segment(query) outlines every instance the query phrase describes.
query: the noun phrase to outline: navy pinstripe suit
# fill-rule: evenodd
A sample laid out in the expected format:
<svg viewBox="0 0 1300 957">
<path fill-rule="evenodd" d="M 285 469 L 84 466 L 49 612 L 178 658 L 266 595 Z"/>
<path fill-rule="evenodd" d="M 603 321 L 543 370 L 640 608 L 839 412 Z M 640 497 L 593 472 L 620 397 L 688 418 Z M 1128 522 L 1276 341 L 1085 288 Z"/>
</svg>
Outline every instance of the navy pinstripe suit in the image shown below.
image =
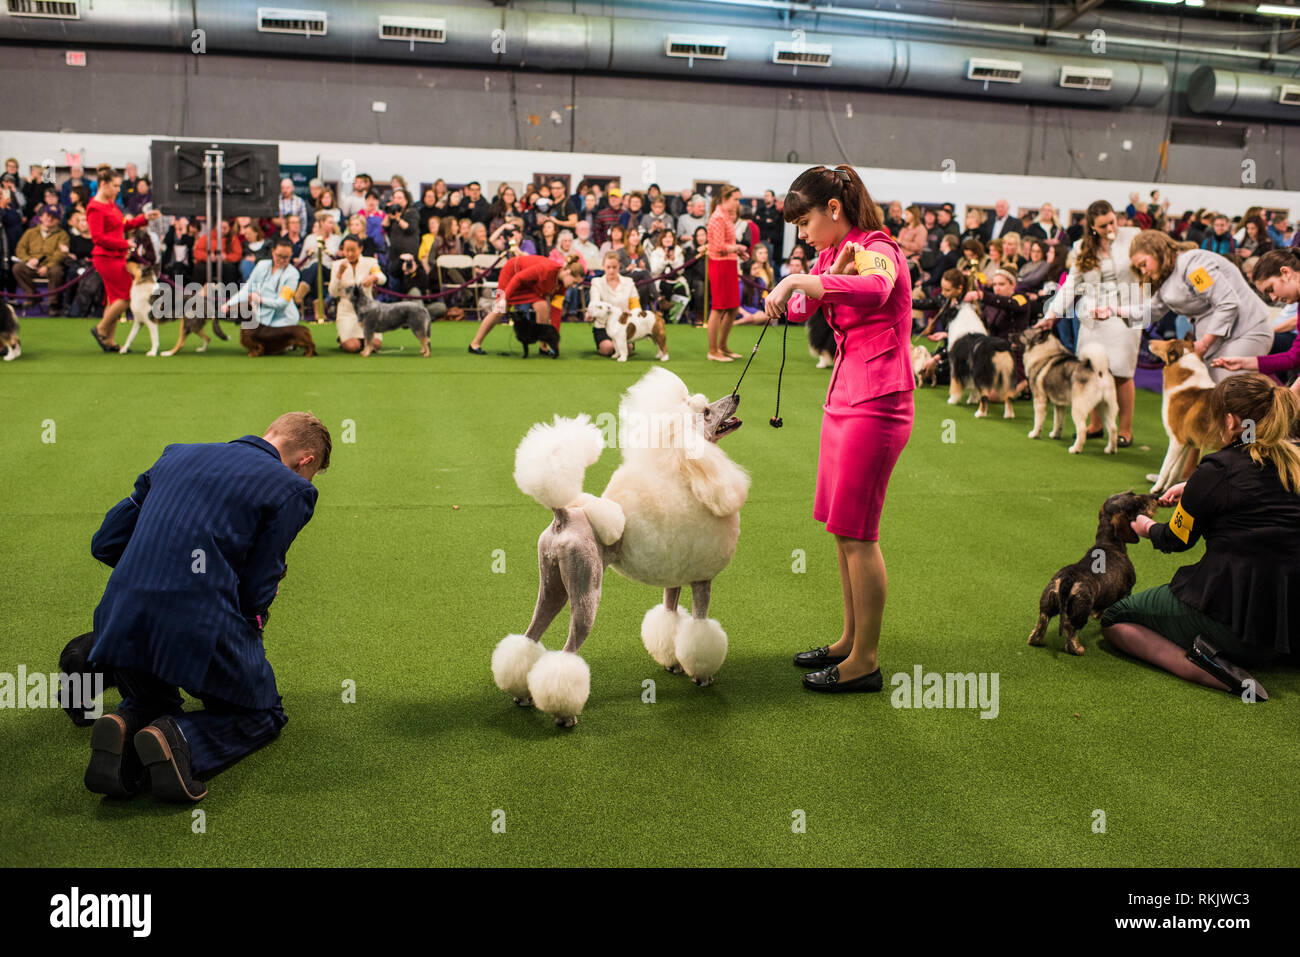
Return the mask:
<svg viewBox="0 0 1300 957">
<path fill-rule="evenodd" d="M 114 568 L 94 616 L 95 641 L 89 657 L 99 667 L 113 668 L 124 697 L 118 712 L 130 713 L 133 724 L 146 723 L 164 714 L 175 715 L 190 746 L 195 775 L 233 761 L 274 737 L 287 720 L 262 643 L 262 629 L 284 573 L 286 551 L 314 511 L 317 489 L 282 463 L 275 446 L 252 434 L 225 444 L 168 445 L 154 466 L 137 478 L 133 492 L 109 511 L 90 545 L 93 556 Z M 205 710 L 182 713 L 178 686 L 204 702 Z"/>
</svg>

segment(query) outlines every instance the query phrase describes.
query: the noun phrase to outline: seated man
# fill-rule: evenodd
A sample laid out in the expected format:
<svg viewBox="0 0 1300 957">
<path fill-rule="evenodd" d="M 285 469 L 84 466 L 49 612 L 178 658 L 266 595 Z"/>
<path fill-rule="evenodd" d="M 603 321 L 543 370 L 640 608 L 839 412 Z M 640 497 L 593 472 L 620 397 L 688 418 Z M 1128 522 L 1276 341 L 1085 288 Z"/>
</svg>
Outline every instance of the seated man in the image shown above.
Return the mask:
<svg viewBox="0 0 1300 957">
<path fill-rule="evenodd" d="M 329 465 L 332 442 L 328 429 L 311 413 L 293 412 L 278 417 L 261 438 L 249 435 L 225 444 L 168 444 L 158 461 L 136 479 L 134 491 L 110 510 L 90 543 L 93 557 L 114 568 L 94 616 L 93 642 L 86 656 L 94 670 L 110 672 L 123 697 L 116 712 L 98 718 L 91 730 L 92 755 L 85 776 L 87 790 L 115 797 L 134 796 L 148 777 L 156 799 L 194 803 L 208 793 L 201 779 L 274 739 L 287 721 L 261 636 L 286 568 L 285 554 L 312 515 L 318 495 L 311 478 Z M 203 702 L 203 710 L 183 711 L 179 689 Z M 65 648 L 65 661 L 85 636 Z"/>
<path fill-rule="evenodd" d="M 33 296 L 36 292 L 34 283 L 37 278 L 45 278 L 48 283 L 47 290 L 57 289 L 62 283 L 64 275 L 64 262 L 67 256 L 69 236 L 61 227 L 56 213 L 50 207 L 41 211 L 37 224 L 22 234 L 15 251 L 18 261 L 13 266 L 14 276 L 23 292 Z"/>
</svg>

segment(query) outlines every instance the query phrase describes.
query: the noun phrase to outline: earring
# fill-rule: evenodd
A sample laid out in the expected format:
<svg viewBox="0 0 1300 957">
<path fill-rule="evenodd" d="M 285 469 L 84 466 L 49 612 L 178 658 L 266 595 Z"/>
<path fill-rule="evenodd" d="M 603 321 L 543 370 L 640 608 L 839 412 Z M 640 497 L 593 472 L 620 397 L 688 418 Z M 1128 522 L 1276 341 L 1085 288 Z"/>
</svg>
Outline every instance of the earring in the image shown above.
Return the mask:
<svg viewBox="0 0 1300 957">
<path fill-rule="evenodd" d="M 838 220 L 838 212 L 834 213 L 833 214 L 833 220 Z"/>
</svg>

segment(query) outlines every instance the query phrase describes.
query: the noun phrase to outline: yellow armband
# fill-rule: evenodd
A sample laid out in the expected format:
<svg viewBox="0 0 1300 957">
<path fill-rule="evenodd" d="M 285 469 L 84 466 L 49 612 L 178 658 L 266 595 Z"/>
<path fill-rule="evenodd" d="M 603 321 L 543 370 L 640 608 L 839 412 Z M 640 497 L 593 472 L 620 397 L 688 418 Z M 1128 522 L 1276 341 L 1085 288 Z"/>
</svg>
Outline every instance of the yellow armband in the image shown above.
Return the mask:
<svg viewBox="0 0 1300 957">
<path fill-rule="evenodd" d="M 1195 520 L 1183 507 L 1180 501 L 1169 523 L 1169 528 L 1184 544 L 1188 544 Z"/>
<path fill-rule="evenodd" d="M 859 275 L 883 275 L 892 283 L 896 276 L 896 269 L 892 258 L 881 253 L 865 249 L 859 249 L 855 255 L 855 265 Z"/>
</svg>

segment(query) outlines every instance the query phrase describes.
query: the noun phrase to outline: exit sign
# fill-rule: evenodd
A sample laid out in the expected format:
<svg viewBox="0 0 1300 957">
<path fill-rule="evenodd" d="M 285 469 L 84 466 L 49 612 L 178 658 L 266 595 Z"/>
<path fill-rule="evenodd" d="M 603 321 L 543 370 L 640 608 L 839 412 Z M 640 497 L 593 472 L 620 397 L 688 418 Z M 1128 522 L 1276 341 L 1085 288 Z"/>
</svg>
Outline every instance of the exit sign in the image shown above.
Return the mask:
<svg viewBox="0 0 1300 957">
<path fill-rule="evenodd" d="M 83 51 L 65 51 L 65 63 L 69 66 L 84 67 L 86 64 L 86 53 Z"/>
</svg>

